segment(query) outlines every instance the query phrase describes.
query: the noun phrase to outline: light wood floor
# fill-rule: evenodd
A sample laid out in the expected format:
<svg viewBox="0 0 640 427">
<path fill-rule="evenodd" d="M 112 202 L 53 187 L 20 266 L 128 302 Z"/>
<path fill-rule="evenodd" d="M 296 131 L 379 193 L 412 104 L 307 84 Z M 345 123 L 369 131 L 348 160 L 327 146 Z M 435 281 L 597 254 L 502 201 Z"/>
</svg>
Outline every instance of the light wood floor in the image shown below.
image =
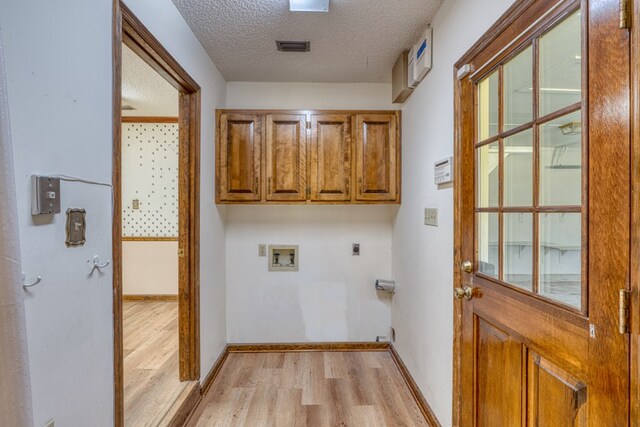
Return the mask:
<svg viewBox="0 0 640 427">
<path fill-rule="evenodd" d="M 188 427 L 219 426 L 275 426 L 279 427 L 298 426 L 347 426 L 364 427 L 387 426 L 426 426 L 427 424 L 393 360 L 387 352 L 301 352 L 297 353 L 230 353 L 218 377 L 196 410 L 189 423 Z"/>
<path fill-rule="evenodd" d="M 191 384 L 179 381 L 178 352 L 178 302 L 134 302 L 124 301 L 123 306 L 124 354 L 124 405 L 125 425 L 132 427 L 154 427 L 167 425 L 170 420 L 173 406 Z"/>
</svg>

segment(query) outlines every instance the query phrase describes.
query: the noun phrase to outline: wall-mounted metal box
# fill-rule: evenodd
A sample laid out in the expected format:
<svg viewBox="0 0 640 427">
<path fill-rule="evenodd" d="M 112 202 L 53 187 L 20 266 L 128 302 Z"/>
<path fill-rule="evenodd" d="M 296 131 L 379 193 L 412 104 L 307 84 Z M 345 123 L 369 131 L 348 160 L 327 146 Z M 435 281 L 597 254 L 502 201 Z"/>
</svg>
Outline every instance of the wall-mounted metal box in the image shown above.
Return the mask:
<svg viewBox="0 0 640 427">
<path fill-rule="evenodd" d="M 31 211 L 32 215 L 56 214 L 61 212 L 60 189 L 60 179 L 52 177 L 31 175 L 32 197 L 32 207 Z"/>
<path fill-rule="evenodd" d="M 268 259 L 269 263 L 269 271 L 274 272 L 287 272 L 285 271 L 296 272 L 299 270 L 299 254 L 297 245 L 269 245 L 269 255 Z"/>
<path fill-rule="evenodd" d="M 398 58 L 393 68 L 392 75 L 392 99 L 393 103 L 404 103 L 412 93 L 413 89 L 408 84 L 408 67 L 409 51 L 403 51 Z"/>
</svg>

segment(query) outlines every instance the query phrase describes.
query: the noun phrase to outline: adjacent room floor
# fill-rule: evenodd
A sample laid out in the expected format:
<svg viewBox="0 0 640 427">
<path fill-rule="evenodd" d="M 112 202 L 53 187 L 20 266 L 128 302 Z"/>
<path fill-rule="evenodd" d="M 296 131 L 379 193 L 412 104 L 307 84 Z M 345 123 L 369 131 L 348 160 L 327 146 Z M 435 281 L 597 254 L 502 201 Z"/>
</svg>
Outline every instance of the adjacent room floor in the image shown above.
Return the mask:
<svg viewBox="0 0 640 427">
<path fill-rule="evenodd" d="M 221 426 L 365 426 L 427 426 L 426 422 L 392 358 L 387 352 L 288 352 L 284 353 L 233 353 L 229 355 L 219 375 L 189 421 L 188 427 Z"/>
<path fill-rule="evenodd" d="M 193 383 L 179 381 L 178 350 L 178 301 L 172 302 L 123 301 L 124 356 L 124 377 L 125 425 L 131 427 L 154 426 L 166 426 L 170 421 L 173 413 L 172 409 Z"/>
</svg>

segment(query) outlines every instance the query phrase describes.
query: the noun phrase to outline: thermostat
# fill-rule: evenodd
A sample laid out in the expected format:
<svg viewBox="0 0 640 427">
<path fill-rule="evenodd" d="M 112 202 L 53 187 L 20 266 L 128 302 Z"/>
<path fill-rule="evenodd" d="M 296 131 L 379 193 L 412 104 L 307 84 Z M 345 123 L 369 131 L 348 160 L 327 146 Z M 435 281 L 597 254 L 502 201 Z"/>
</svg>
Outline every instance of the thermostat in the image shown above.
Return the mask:
<svg viewBox="0 0 640 427">
<path fill-rule="evenodd" d="M 434 184 L 439 185 L 449 183 L 453 181 L 453 157 L 449 157 L 434 163 Z"/>
</svg>

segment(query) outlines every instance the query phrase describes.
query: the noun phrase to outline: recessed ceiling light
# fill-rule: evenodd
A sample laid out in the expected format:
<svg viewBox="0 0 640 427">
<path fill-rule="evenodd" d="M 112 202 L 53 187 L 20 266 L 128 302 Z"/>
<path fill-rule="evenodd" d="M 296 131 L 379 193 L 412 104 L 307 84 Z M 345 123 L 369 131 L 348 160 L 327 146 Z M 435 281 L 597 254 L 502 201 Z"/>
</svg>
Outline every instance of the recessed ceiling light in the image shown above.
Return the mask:
<svg viewBox="0 0 640 427">
<path fill-rule="evenodd" d="M 303 12 L 329 12 L 329 0 L 290 0 L 290 11 Z"/>
</svg>

